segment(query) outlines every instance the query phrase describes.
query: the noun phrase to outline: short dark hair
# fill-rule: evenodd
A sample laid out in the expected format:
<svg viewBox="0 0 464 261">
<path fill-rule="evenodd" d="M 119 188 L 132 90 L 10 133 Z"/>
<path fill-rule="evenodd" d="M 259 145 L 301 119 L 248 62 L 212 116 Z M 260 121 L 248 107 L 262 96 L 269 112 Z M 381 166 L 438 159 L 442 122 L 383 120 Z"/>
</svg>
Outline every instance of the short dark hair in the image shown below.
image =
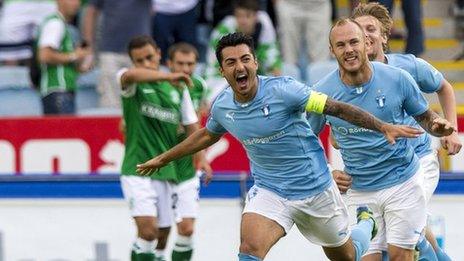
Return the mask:
<svg viewBox="0 0 464 261">
<path fill-rule="evenodd" d="M 259 11 L 260 5 L 259 1 L 257 0 L 237 0 L 233 1 L 233 9 L 240 8 L 253 11 L 255 12 Z"/>
<path fill-rule="evenodd" d="M 193 53 L 195 54 L 196 60 L 198 60 L 199 56 L 197 49 L 192 45 L 188 43 L 183 42 L 179 42 L 169 47 L 168 52 L 168 56 L 169 60 L 173 60 L 176 53 L 179 52 L 186 54 Z"/>
<path fill-rule="evenodd" d="M 254 42 L 252 37 L 247 35 L 240 32 L 234 32 L 236 33 L 231 33 L 224 36 L 220 39 L 216 47 L 216 52 L 215 50 L 216 57 L 221 67 L 221 64 L 223 59 L 222 54 L 222 50 L 227 47 L 231 47 L 243 44 L 247 45 L 249 47 L 251 54 L 252 52 L 253 57 L 256 57 L 254 49 Z"/>
<path fill-rule="evenodd" d="M 140 35 L 142 36 L 137 36 L 131 39 L 128 45 L 127 50 L 128 53 L 131 58 L 131 52 L 133 49 L 137 49 L 145 46 L 146 45 L 150 45 L 154 47 L 156 49 L 158 49 L 158 47 L 156 43 L 153 39 L 153 38 L 147 35 Z"/>
</svg>

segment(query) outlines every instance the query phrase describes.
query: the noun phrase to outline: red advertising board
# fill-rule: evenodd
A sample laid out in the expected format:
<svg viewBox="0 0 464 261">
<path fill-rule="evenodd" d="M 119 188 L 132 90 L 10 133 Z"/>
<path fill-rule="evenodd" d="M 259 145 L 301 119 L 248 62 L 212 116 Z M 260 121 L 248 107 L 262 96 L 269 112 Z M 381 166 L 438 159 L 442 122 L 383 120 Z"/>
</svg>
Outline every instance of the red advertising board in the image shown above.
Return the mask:
<svg viewBox="0 0 464 261">
<path fill-rule="evenodd" d="M 118 173 L 121 165 L 124 150 L 123 143 L 123 138 L 119 130 L 120 117 L 45 117 L 41 118 L 8 118 L 0 119 L 0 175 L 22 175 L 45 174 L 57 175 L 64 174 L 79 174 L 88 173 L 93 174 Z M 248 171 L 249 167 L 246 155 L 240 143 L 229 135 L 225 135 L 223 139 L 208 150 L 207 156 L 212 162 L 214 171 L 228 172 Z"/>
<path fill-rule="evenodd" d="M 40 118 L 6 118 L 0 119 L 0 175 L 22 175 L 45 174 L 53 175 L 68 174 L 114 174 L 119 172 L 124 152 L 123 138 L 119 130 L 120 117 L 44 117 Z M 211 162 L 212 166 L 215 171 L 236 173 L 250 170 L 246 154 L 240 143 L 227 133 L 222 139 L 207 150 L 207 157 Z M 451 158 L 449 171 L 464 171 L 464 160 L 460 154 Z M 326 130 L 321 134 L 321 139 L 326 151 L 331 151 L 327 146 L 328 131 Z M 458 120 L 460 129 L 464 131 L 464 116 Z M 338 160 L 332 156 L 334 161 Z"/>
</svg>

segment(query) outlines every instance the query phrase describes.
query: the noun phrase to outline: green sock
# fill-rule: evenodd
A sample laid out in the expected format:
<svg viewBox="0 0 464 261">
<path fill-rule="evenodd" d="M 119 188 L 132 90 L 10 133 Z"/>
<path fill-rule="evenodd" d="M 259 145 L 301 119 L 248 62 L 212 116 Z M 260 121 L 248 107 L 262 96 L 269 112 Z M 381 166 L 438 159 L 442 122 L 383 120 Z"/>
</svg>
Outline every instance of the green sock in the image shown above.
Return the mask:
<svg viewBox="0 0 464 261">
<path fill-rule="evenodd" d="M 192 256 L 193 249 L 192 244 L 192 238 L 189 236 L 177 235 L 177 238 L 171 255 L 172 261 L 190 261 Z"/>
<path fill-rule="evenodd" d="M 134 250 L 132 250 L 131 253 L 131 259 L 129 260 L 133 261 L 137 261 L 137 259 L 136 254 Z"/>
<path fill-rule="evenodd" d="M 154 253 L 137 253 L 139 254 L 135 254 L 136 261 L 156 261 L 156 257 Z"/>
<path fill-rule="evenodd" d="M 132 246 L 131 259 L 131 261 L 156 261 L 156 256 L 154 252 L 154 248 L 156 244 L 156 240 L 154 241 L 148 241 L 138 237 Z"/>
<path fill-rule="evenodd" d="M 171 255 L 172 261 L 190 261 L 192 256 L 193 251 L 191 248 L 190 250 L 184 251 L 179 251 L 173 250 Z"/>
</svg>

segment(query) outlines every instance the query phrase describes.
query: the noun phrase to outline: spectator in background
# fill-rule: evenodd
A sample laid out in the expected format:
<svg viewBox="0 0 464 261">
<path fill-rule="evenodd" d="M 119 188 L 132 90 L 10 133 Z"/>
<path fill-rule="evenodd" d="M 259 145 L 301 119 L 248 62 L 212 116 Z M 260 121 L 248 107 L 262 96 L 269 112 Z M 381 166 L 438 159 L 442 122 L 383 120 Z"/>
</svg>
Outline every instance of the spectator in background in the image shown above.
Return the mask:
<svg viewBox="0 0 464 261">
<path fill-rule="evenodd" d="M 212 26 L 215 27 L 227 16 L 229 15 L 233 15 L 234 9 L 234 1 L 226 0 L 205 0 L 207 6 L 211 6 L 212 10 Z M 274 22 L 272 15 L 267 11 L 274 8 L 272 2 L 275 0 L 258 0 L 260 9 L 267 12 L 271 18 L 272 21 Z M 213 2 L 210 5 L 209 2 Z"/>
<path fill-rule="evenodd" d="M 153 21 L 153 36 L 158 45 L 161 50 L 162 58 L 162 63 L 164 63 L 167 57 L 168 47 L 177 42 L 186 42 L 196 46 L 196 27 L 198 18 L 196 8 L 199 0 L 185 0 L 181 1 L 163 0 L 153 0 L 153 8 L 154 12 Z"/>
<path fill-rule="evenodd" d="M 276 39 L 276 33 L 271 21 L 267 13 L 259 10 L 260 5 L 258 0 L 238 0 L 234 2 L 234 16 L 227 16 L 216 26 L 211 35 L 210 44 L 207 56 L 207 66 L 205 76 L 208 86 L 215 86 L 210 91 L 211 99 L 215 97 L 221 90 L 227 86 L 227 83 L 221 75 L 219 71 L 219 64 L 215 56 L 215 49 L 217 44 L 222 37 L 230 33 L 237 32 L 241 32 L 253 38 L 257 57 L 256 57 L 259 62 L 258 74 L 263 75 L 271 75 L 278 76 L 281 74 L 282 62 Z"/>
<path fill-rule="evenodd" d="M 96 49 L 95 33 L 100 13 L 102 14 L 101 33 L 101 37 L 98 44 L 100 76 L 98 84 L 98 91 L 100 94 L 100 99 L 99 103 L 100 107 L 117 108 L 121 108 L 120 95 L 120 88 L 114 76 L 120 68 L 131 67 L 131 61 L 126 52 L 126 47 L 132 38 L 139 35 L 149 35 L 151 31 L 150 27 L 151 11 L 151 0 L 89 0 L 87 11 L 84 21 L 83 35 L 86 42 L 88 43 L 92 50 Z"/>
<path fill-rule="evenodd" d="M 24 0 L 20 1 L 14 0 L 4 0 L 2 14 L 0 17 L 0 63 L 4 63 L 8 65 L 16 65 L 22 61 L 30 59 L 32 56 L 32 45 L 38 25 L 42 23 L 43 19 L 56 11 L 56 4 L 54 0 Z"/>
<path fill-rule="evenodd" d="M 283 58 L 285 63 L 297 65 L 300 54 L 302 40 L 305 39 L 307 47 L 307 55 L 309 62 L 317 62 L 329 60 L 330 56 L 327 46 L 329 46 L 329 40 L 328 40 L 331 23 L 331 5 L 330 0 L 276 0 L 276 8 L 280 25 L 279 32 L 282 49 Z"/>
<path fill-rule="evenodd" d="M 41 72 L 40 91 L 43 97 L 42 99 L 44 114 L 73 114 L 75 111 L 75 105 L 74 92 L 76 88 L 76 80 L 78 73 L 78 68 L 79 64 L 85 56 L 89 54 L 89 49 L 74 47 L 71 35 L 67 23 L 71 21 L 78 12 L 80 5 L 80 0 L 57 0 L 58 11 L 45 19 L 39 30 L 38 39 L 38 59 L 41 65 Z"/>
<path fill-rule="evenodd" d="M 422 7 L 421 0 L 401 0 L 403 15 L 407 30 L 407 38 L 405 50 L 404 52 L 412 54 L 419 57 L 425 50 L 424 41 L 425 41 L 425 37 L 422 24 Z M 377 2 L 385 6 L 388 10 L 391 15 L 392 13 L 394 0 L 379 0 L 374 1 L 370 0 L 369 2 Z"/>
</svg>

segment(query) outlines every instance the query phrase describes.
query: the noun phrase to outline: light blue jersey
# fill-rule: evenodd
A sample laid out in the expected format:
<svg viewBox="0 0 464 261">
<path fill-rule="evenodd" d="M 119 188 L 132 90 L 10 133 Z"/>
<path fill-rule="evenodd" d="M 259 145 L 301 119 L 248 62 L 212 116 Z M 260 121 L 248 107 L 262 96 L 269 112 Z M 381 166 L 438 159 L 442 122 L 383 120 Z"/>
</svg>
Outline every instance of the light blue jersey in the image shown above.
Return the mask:
<svg viewBox="0 0 464 261">
<path fill-rule="evenodd" d="M 444 78 L 442 74 L 431 65 L 422 59 L 418 58 L 411 54 L 386 54 L 388 64 L 395 67 L 400 68 L 408 72 L 414 79 L 422 92 L 431 93 L 439 91 Z M 412 141 L 412 144 L 418 157 L 422 157 L 432 152 L 431 143 L 431 138 L 429 134 L 425 133 Z M 409 125 L 420 127 L 413 117 L 409 117 L 407 123 Z"/>
<path fill-rule="evenodd" d="M 214 101 L 206 127 L 209 132 L 219 134 L 230 133 L 243 144 L 250 161 L 251 173 L 255 180 L 255 185 L 273 192 L 284 198 L 292 200 L 302 199 L 316 195 L 327 189 L 332 182 L 323 150 L 317 138 L 311 129 L 305 117 L 305 107 L 311 94 L 310 88 L 289 77 L 258 77 L 258 93 L 252 101 L 245 103 L 238 103 L 234 98 L 233 90 L 228 86 Z"/>
<path fill-rule="evenodd" d="M 345 171 L 353 177 L 352 187 L 355 189 L 369 191 L 392 187 L 405 181 L 418 170 L 418 159 L 411 145 L 411 139 L 398 139 L 395 145 L 390 145 L 381 133 L 353 125 L 336 117 L 311 114 L 308 117 L 315 133 L 319 133 L 327 121 L 330 125 L 332 132 L 339 146 L 345 166 Z M 341 81 L 339 70 L 335 70 L 315 85 L 314 90 L 327 94 L 331 98 L 357 106 L 369 112 L 385 122 L 393 124 L 404 124 L 408 115 L 416 116 L 422 114 L 428 109 L 428 105 L 412 77 L 405 71 L 381 63 L 371 62 L 371 67 L 373 71 L 371 79 L 364 85 L 355 87 L 346 85 Z"/>
</svg>

